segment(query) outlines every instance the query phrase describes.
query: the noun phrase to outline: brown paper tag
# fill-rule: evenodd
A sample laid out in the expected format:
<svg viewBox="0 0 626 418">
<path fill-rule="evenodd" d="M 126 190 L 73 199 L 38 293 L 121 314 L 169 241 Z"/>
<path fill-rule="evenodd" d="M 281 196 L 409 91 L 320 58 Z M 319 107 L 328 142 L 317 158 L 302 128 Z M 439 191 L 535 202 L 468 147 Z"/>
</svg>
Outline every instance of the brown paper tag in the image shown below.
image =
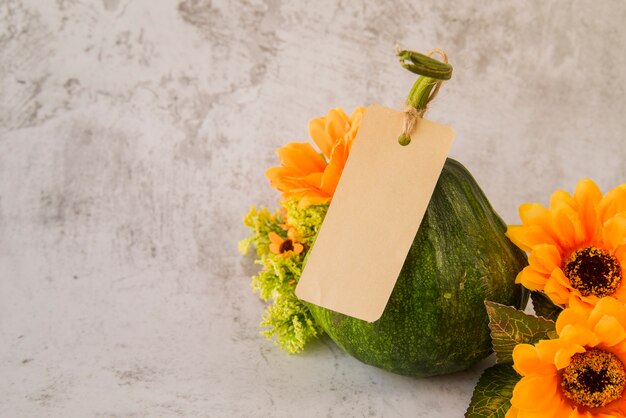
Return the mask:
<svg viewBox="0 0 626 418">
<path fill-rule="evenodd" d="M 451 128 L 423 119 L 418 121 L 409 145 L 401 146 L 397 140 L 403 129 L 404 113 L 378 105 L 372 105 L 366 110 L 360 128 L 328 211 L 296 289 L 296 295 L 301 299 L 350 316 L 370 322 L 377 320 L 382 315 L 429 202 L 451 146 L 454 134 Z"/>
</svg>

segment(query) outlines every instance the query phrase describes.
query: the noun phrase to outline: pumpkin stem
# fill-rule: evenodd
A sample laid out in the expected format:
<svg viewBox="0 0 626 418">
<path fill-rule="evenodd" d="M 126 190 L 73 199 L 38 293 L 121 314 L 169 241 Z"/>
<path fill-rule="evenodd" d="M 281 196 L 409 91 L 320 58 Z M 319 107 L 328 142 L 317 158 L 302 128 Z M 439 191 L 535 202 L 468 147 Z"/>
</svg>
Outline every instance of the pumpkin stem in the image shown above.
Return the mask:
<svg viewBox="0 0 626 418">
<path fill-rule="evenodd" d="M 416 52 L 408 50 L 398 50 L 396 53 L 400 60 L 401 65 L 406 69 L 420 76 L 413 86 L 407 98 L 407 105 L 415 109 L 420 117 L 423 115 L 430 100 L 436 95 L 443 80 L 450 80 L 453 68 L 447 61 L 447 56 L 442 50 L 434 49 L 426 55 Z M 410 132 L 403 132 L 397 140 L 402 145 L 408 145 L 410 142 Z M 443 57 L 443 61 L 436 60 L 430 56 L 435 53 L 438 53 Z"/>
</svg>

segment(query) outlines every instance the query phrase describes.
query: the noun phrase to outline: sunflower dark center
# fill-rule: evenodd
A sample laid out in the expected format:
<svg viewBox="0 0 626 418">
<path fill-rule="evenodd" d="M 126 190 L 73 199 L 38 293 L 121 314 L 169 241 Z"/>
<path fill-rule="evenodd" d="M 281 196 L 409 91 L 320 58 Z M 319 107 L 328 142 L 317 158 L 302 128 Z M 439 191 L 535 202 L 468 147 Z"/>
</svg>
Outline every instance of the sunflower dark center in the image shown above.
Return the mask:
<svg viewBox="0 0 626 418">
<path fill-rule="evenodd" d="M 286 240 L 282 242 L 280 246 L 279 251 L 281 254 L 289 251 L 293 251 L 294 249 L 293 241 L 290 239 L 286 239 Z"/>
<path fill-rule="evenodd" d="M 561 384 L 564 395 L 569 399 L 579 405 L 592 408 L 604 406 L 611 402 L 621 398 L 626 384 L 626 374 L 623 364 L 616 355 L 596 348 L 592 348 L 583 353 L 578 353 L 572 356 L 571 363 L 560 372 Z"/>
<path fill-rule="evenodd" d="M 621 266 L 618 260 L 612 255 L 606 251 L 593 247 L 588 247 L 575 251 L 567 261 L 565 265 L 564 272 L 573 287 L 580 291 L 581 295 L 586 296 L 593 295 L 600 297 L 611 295 L 616 291 L 622 279 Z"/>
</svg>

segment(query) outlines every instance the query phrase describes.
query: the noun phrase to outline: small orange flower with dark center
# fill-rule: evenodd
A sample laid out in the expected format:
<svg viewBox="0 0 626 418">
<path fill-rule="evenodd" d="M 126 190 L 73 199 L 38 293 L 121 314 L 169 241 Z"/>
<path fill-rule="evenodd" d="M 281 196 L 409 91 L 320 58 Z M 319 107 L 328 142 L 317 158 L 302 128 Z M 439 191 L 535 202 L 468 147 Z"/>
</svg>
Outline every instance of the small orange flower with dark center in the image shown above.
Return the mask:
<svg viewBox="0 0 626 418">
<path fill-rule="evenodd" d="M 557 319 L 556 328 L 558 338 L 540 341 L 533 345 L 519 344 L 513 350 L 514 368 L 522 377 L 513 390 L 511 406 L 505 418 L 550 417 L 579 418 L 593 418 L 626 417 L 626 397 L 623 392 L 626 387 L 626 305 L 610 296 L 599 300 L 593 308 L 583 304 L 564 309 Z"/>
<path fill-rule="evenodd" d="M 296 241 L 295 234 L 295 229 L 289 228 L 287 235 L 287 239 L 283 238 L 274 232 L 270 232 L 268 236 L 271 242 L 270 245 L 270 250 L 273 254 L 280 255 L 284 257 L 294 254 L 297 255 L 302 253 L 304 246 L 300 243 Z"/>
<path fill-rule="evenodd" d="M 522 225 L 508 227 L 507 236 L 519 247 L 529 253 L 529 264 L 517 277 L 516 281 L 531 290 L 543 291 L 557 304 L 567 307 L 577 303 L 592 306 L 603 296 L 612 296 L 626 303 L 626 285 L 623 279 L 626 269 L 626 184 L 616 187 L 604 195 L 591 180 L 583 179 L 577 185 L 573 195 L 561 190 L 554 192 L 548 208 L 536 203 L 522 205 L 519 209 Z"/>
</svg>

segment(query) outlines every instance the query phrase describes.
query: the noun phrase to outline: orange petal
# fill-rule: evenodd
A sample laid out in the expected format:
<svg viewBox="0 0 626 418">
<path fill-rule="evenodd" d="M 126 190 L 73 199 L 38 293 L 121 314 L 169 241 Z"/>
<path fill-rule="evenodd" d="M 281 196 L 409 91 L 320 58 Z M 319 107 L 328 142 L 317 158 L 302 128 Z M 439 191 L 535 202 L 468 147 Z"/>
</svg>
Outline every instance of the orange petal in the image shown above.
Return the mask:
<svg viewBox="0 0 626 418">
<path fill-rule="evenodd" d="M 592 415 L 589 411 L 585 411 L 579 410 L 575 408 L 566 416 L 563 417 L 566 418 L 596 418 L 595 414 Z"/>
<path fill-rule="evenodd" d="M 620 262 L 622 266 L 623 272 L 625 268 L 626 270 L 626 245 L 622 245 L 613 250 L 613 254 Z M 626 277 L 626 276 L 623 275 L 623 277 Z"/>
<path fill-rule="evenodd" d="M 350 122 L 348 117 L 346 113 L 340 108 L 336 108 L 331 110 L 330 110 L 326 118 L 326 131 L 328 136 L 333 139 L 335 143 L 344 136 L 350 127 Z"/>
<path fill-rule="evenodd" d="M 583 179 L 578 182 L 574 194 L 574 196 L 585 230 L 587 240 L 592 240 L 595 235 L 597 226 L 597 206 L 602 198 L 602 193 L 596 184 L 592 181 L 588 179 Z"/>
<path fill-rule="evenodd" d="M 363 116 L 366 110 L 366 108 L 361 106 L 357 106 L 354 110 L 350 117 L 350 123 L 353 125 L 358 125 L 362 119 Z"/>
<path fill-rule="evenodd" d="M 574 344 L 567 347 L 562 348 L 559 350 L 557 352 L 554 359 L 554 363 L 557 369 L 560 370 L 566 367 L 570 364 L 572 356 L 577 353 L 582 353 L 586 351 L 584 347 L 578 344 Z"/>
<path fill-rule="evenodd" d="M 562 345 L 562 346 L 577 345 L 593 347 L 597 345 L 600 341 L 593 331 L 585 325 L 575 325 L 567 324 L 559 331 L 559 339 Z"/>
<path fill-rule="evenodd" d="M 292 168 L 288 167 L 280 166 L 276 166 L 270 168 L 266 170 L 266 176 L 270 179 L 277 177 L 297 177 L 301 174 L 296 170 Z"/>
<path fill-rule="evenodd" d="M 606 418 L 619 417 L 621 418 L 626 417 L 626 397 L 623 395 L 621 399 L 609 405 L 601 410 L 602 414 L 597 416 L 600 418 Z"/>
<path fill-rule="evenodd" d="M 322 189 L 332 196 L 334 193 L 344 168 L 348 154 L 345 143 L 342 139 L 333 149 L 329 163 L 324 171 L 321 184 Z"/>
<path fill-rule="evenodd" d="M 534 269 L 534 266 L 527 266 L 517 275 L 515 283 L 521 283 L 525 287 L 530 290 L 543 290 L 549 278 L 549 274 L 543 274 Z"/>
<path fill-rule="evenodd" d="M 505 416 L 505 418 L 518 418 L 518 409 L 512 406 L 511 406 L 507 412 Z"/>
<path fill-rule="evenodd" d="M 543 362 L 547 363 L 554 364 L 554 358 L 556 354 L 560 348 L 560 343 L 558 339 L 552 340 L 541 340 L 535 344 L 539 357 Z"/>
<path fill-rule="evenodd" d="M 296 195 L 309 193 L 314 194 L 321 194 L 326 195 L 326 193 L 322 193 L 317 184 L 314 184 L 315 174 L 311 174 L 310 176 L 298 178 L 285 177 L 274 181 L 271 185 L 282 192 L 285 198 Z"/>
<path fill-rule="evenodd" d="M 554 303 L 562 305 L 566 305 L 568 303 L 569 299 L 572 289 L 567 285 L 563 283 L 567 283 L 567 280 L 564 275 L 561 269 L 555 269 L 551 275 L 548 279 L 544 288 L 544 291 L 550 298 Z"/>
<path fill-rule="evenodd" d="M 310 173 L 312 174 L 298 178 L 282 178 L 279 184 L 279 190 L 283 191 L 283 198 L 292 198 L 301 199 L 305 197 L 322 197 L 326 202 L 330 200 L 330 195 L 319 188 L 322 178 L 322 173 Z"/>
<path fill-rule="evenodd" d="M 539 244 L 533 248 L 529 256 L 529 262 L 533 269 L 543 274 L 550 275 L 555 268 L 559 268 L 562 260 L 558 248 L 553 245 L 545 244 Z"/>
<path fill-rule="evenodd" d="M 593 415 L 588 416 L 591 418 L 624 418 L 624 417 L 623 413 L 619 413 L 619 411 L 608 411 L 608 413 L 599 413 L 594 411 Z"/>
<path fill-rule="evenodd" d="M 365 107 L 358 107 L 357 106 L 350 117 L 350 123 L 351 125 L 349 131 L 345 134 L 344 138 L 345 138 L 347 142 L 349 147 L 350 147 L 355 137 L 360 126 L 361 121 L 365 111 Z"/>
<path fill-rule="evenodd" d="M 274 232 L 270 232 L 268 235 L 269 238 L 272 244 L 277 244 L 279 245 L 283 243 L 284 241 L 284 239 Z"/>
<path fill-rule="evenodd" d="M 296 178 L 300 176 L 300 174 L 294 170 L 290 168 L 280 166 L 278 167 L 272 167 L 265 171 L 266 176 L 270 182 L 271 186 L 281 191 L 290 190 L 288 189 L 292 188 L 293 178 Z"/>
<path fill-rule="evenodd" d="M 325 201 L 330 201 L 330 197 L 328 194 L 317 188 L 308 186 L 310 187 L 299 189 L 292 189 L 287 195 L 300 199 L 307 197 L 314 198 L 322 198 L 327 200 Z"/>
<path fill-rule="evenodd" d="M 603 241 L 608 245 L 611 250 L 615 249 L 622 245 L 626 244 L 626 216 L 622 215 L 616 215 L 605 222 L 602 228 Z"/>
<path fill-rule="evenodd" d="M 560 268 L 558 268 L 552 271 L 551 277 L 554 277 L 561 285 L 565 286 L 570 290 L 572 290 L 571 285 L 569 280 L 565 275 L 564 271 Z"/>
<path fill-rule="evenodd" d="M 607 410 L 606 413 L 601 413 L 594 411 L 593 415 L 590 415 L 590 418 L 623 418 L 625 417 L 624 412 L 621 412 L 617 410 Z"/>
<path fill-rule="evenodd" d="M 626 283 L 623 278 L 622 280 L 622 281 L 616 290 L 611 296 L 611 297 L 616 299 L 620 301 L 621 302 L 626 302 Z M 622 268 L 622 278 L 626 277 L 626 272 L 624 268 Z"/>
<path fill-rule="evenodd" d="M 607 193 L 598 204 L 598 214 L 600 222 L 603 223 L 614 216 L 622 212 L 626 211 L 626 188 L 618 186 Z"/>
<path fill-rule="evenodd" d="M 318 172 L 313 172 L 315 173 L 311 173 L 306 176 L 302 177 L 301 180 L 302 181 L 314 188 L 320 188 L 322 182 L 323 174 L 324 173 Z"/>
<path fill-rule="evenodd" d="M 329 195 L 334 196 L 337 186 L 339 182 L 342 171 L 337 169 L 336 167 L 329 165 L 329 169 L 323 175 L 321 188 Z"/>
<path fill-rule="evenodd" d="M 563 205 L 567 206 L 571 208 L 576 208 L 576 202 L 574 198 L 567 192 L 563 190 L 557 190 L 551 195 L 550 202 L 550 209 L 551 211 Z"/>
<path fill-rule="evenodd" d="M 564 328 L 569 325 L 574 326 L 586 326 L 589 313 L 589 311 L 585 311 L 571 308 L 567 308 L 562 311 L 559 315 L 556 322 L 556 331 L 559 335 Z"/>
<path fill-rule="evenodd" d="M 591 307 L 595 306 L 600 299 L 595 295 L 591 294 L 586 296 L 581 295 L 579 291 L 577 290 L 573 290 L 573 292 L 569 295 L 576 295 L 579 300 L 581 301 L 581 305 L 583 305 L 587 307 Z"/>
<path fill-rule="evenodd" d="M 334 141 L 327 135 L 326 131 L 326 127 L 325 116 L 320 118 L 316 118 L 311 120 L 308 125 L 309 134 L 311 138 L 321 151 L 326 158 L 330 158 L 331 151 L 334 145 Z"/>
<path fill-rule="evenodd" d="M 283 166 L 291 168 L 303 176 L 313 172 L 322 172 L 327 164 L 324 160 L 309 143 L 301 143 L 291 142 L 282 147 L 277 150 L 279 160 Z"/>
<path fill-rule="evenodd" d="M 547 406 L 545 410 L 541 411 L 522 411 L 518 414 L 518 418 L 545 418 L 550 417 L 559 418 L 568 416 L 572 409 L 568 401 L 561 396 L 557 394 L 553 399 L 550 405 Z"/>
<path fill-rule="evenodd" d="M 603 317 L 607 315 L 615 318 L 624 327 L 626 327 L 626 308 L 623 302 L 617 300 L 611 297 L 605 297 L 600 299 L 596 305 L 589 313 L 588 322 L 591 327 L 595 327 Z"/>
<path fill-rule="evenodd" d="M 555 234 L 557 234 L 559 242 L 561 243 L 561 248 L 567 249 L 576 248 L 585 241 L 585 232 L 579 214 L 570 206 L 557 200 L 555 204 L 551 206 L 551 218 Z"/>
<path fill-rule="evenodd" d="M 526 252 L 530 252 L 534 246 L 541 244 L 546 244 L 557 245 L 557 243 L 546 233 L 544 229 L 538 226 L 509 226 L 507 230 L 506 235 L 513 243 Z"/>
<path fill-rule="evenodd" d="M 582 297 L 578 291 L 573 291 L 575 292 L 570 293 L 568 303 L 567 301 L 567 306 L 577 309 L 590 309 L 594 307 L 597 302 L 598 298 L 593 295 L 589 295 L 592 297 Z"/>
<path fill-rule="evenodd" d="M 567 415 L 557 415 L 557 412 L 551 412 L 559 410 L 559 404 L 557 404 L 557 399 L 559 403 L 562 402 L 559 397 L 554 397 L 553 401 L 546 409 L 539 411 L 519 410 L 518 413 L 517 418 L 545 418 L 549 417 L 552 418 L 559 417 L 557 418 L 563 417 L 567 417 Z"/>
<path fill-rule="evenodd" d="M 539 226 L 549 235 L 553 238 L 557 238 L 556 237 L 552 230 L 552 225 L 549 210 L 542 205 L 537 203 L 527 203 L 521 205 L 518 210 L 521 221 L 526 226 Z"/>
<path fill-rule="evenodd" d="M 549 416 L 556 417 L 565 417 L 572 409 L 571 405 L 567 400 L 562 397 L 559 397 L 553 408 L 549 412 Z"/>
<path fill-rule="evenodd" d="M 550 376 L 527 376 L 522 378 L 516 385 L 513 391 L 513 395 L 511 399 L 511 404 L 517 408 L 526 411 L 545 411 L 552 403 L 557 391 L 557 380 L 555 375 Z"/>
<path fill-rule="evenodd" d="M 277 244 L 273 243 L 269 246 L 271 253 L 279 255 L 280 253 L 280 248 L 281 244 Z"/>
<path fill-rule="evenodd" d="M 594 332 L 604 346 L 610 347 L 622 343 L 626 338 L 626 332 L 624 328 L 616 318 L 611 316 L 605 315 L 597 323 L 594 328 Z"/>
<path fill-rule="evenodd" d="M 545 362 L 540 359 L 538 351 L 533 345 L 527 344 L 518 344 L 513 351 L 513 359 L 514 363 L 513 367 L 521 376 L 532 375 L 546 375 L 555 374 L 556 370 L 554 366 L 551 362 Z"/>
</svg>

